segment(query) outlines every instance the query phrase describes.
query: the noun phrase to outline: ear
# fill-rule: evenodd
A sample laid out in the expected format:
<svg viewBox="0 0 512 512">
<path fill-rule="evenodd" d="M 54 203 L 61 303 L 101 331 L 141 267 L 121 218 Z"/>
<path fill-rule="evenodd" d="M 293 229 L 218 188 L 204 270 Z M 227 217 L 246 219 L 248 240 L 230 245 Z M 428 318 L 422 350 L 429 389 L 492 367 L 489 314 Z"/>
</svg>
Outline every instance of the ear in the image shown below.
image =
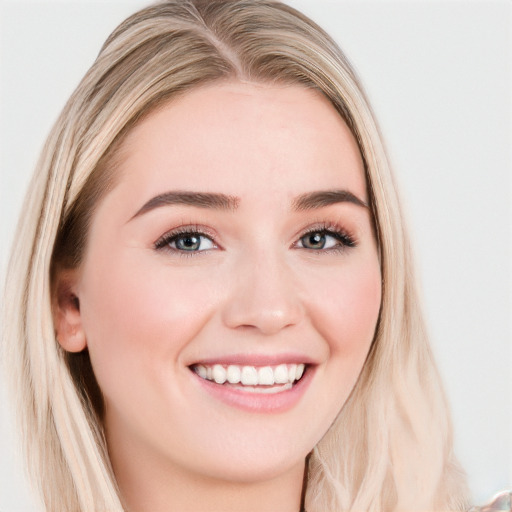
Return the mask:
<svg viewBox="0 0 512 512">
<path fill-rule="evenodd" d="M 82 324 L 82 320 L 80 312 L 80 304 L 77 291 L 78 272 L 75 270 L 59 271 L 55 279 L 53 290 L 54 297 L 52 301 L 53 311 L 53 318 L 56 335 L 57 340 L 63 349 L 69 352 L 79 352 L 85 349 L 87 345 L 85 334 Z"/>
</svg>

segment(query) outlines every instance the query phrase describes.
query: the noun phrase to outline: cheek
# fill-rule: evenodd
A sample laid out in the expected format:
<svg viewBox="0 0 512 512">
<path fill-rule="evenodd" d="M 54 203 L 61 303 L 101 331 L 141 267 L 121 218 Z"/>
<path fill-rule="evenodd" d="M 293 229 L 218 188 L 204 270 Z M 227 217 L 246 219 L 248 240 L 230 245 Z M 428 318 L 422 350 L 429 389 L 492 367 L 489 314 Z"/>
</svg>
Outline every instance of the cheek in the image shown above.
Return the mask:
<svg viewBox="0 0 512 512">
<path fill-rule="evenodd" d="M 175 361 L 186 344 L 202 328 L 214 301 L 209 291 L 208 281 L 198 278 L 196 269 L 195 279 L 182 269 L 175 271 L 156 259 L 149 258 L 139 249 L 133 249 L 126 255 L 107 259 L 95 258 L 97 264 L 92 268 L 85 267 L 81 298 L 81 313 L 92 363 L 100 386 L 106 395 L 121 382 L 125 386 L 142 386 L 145 380 L 157 378 L 158 370 L 155 366 L 155 361 L 161 361 L 163 373 Z"/>
<path fill-rule="evenodd" d="M 373 340 L 381 303 L 381 274 L 377 256 L 372 254 L 370 258 L 351 258 L 332 266 L 328 272 L 323 269 L 305 276 L 304 283 L 317 283 L 313 290 L 311 286 L 302 288 L 307 299 L 307 309 L 315 331 L 319 334 L 326 344 L 327 352 L 325 363 L 317 368 L 319 386 L 317 396 L 323 397 L 314 404 L 314 415 L 321 427 L 319 431 L 323 436 L 342 408 L 355 385 L 364 363 Z M 315 443 L 321 439 L 317 438 Z"/>
<path fill-rule="evenodd" d="M 359 273 L 350 274 L 342 281 L 341 290 L 337 288 L 331 290 L 332 304 L 336 304 L 336 312 L 332 311 L 331 317 L 337 320 L 330 325 L 341 335 L 339 344 L 334 345 L 332 351 L 357 350 L 359 345 L 368 346 L 373 339 L 381 302 L 381 284 L 380 271 L 376 265 Z"/>
<path fill-rule="evenodd" d="M 381 279 L 379 263 L 376 256 L 360 260 L 355 258 L 346 264 L 341 264 L 328 276 L 324 275 L 315 294 L 311 294 L 309 301 L 313 321 L 317 330 L 328 343 L 330 352 L 330 356 L 348 368 L 352 367 L 357 370 L 356 376 L 366 356 L 373 339 L 381 302 Z"/>
</svg>

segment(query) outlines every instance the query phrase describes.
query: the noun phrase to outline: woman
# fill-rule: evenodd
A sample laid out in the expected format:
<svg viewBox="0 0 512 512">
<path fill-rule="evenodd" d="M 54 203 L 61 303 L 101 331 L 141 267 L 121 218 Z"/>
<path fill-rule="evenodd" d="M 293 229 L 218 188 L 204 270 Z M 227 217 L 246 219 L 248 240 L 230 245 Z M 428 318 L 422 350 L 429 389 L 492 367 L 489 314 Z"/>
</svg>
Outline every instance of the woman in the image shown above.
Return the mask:
<svg viewBox="0 0 512 512">
<path fill-rule="evenodd" d="M 452 452 L 449 417 L 417 303 L 413 273 L 394 184 L 371 111 L 346 59 L 323 31 L 291 8 L 271 2 L 167 2 L 133 15 L 110 36 L 97 60 L 68 103 L 50 137 L 31 189 L 8 282 L 7 336 L 27 451 L 48 510 L 192 510 L 256 508 L 271 510 L 463 510 L 466 506 L 465 486 Z"/>
</svg>

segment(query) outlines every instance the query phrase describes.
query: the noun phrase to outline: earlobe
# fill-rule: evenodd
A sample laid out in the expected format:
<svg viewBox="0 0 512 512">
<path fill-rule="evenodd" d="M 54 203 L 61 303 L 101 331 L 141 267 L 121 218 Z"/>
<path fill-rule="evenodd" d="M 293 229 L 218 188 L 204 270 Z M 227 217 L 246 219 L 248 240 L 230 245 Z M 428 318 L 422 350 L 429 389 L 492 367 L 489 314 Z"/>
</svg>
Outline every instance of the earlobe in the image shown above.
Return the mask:
<svg viewBox="0 0 512 512">
<path fill-rule="evenodd" d="M 80 310 L 80 304 L 76 289 L 76 271 L 64 271 L 59 273 L 54 283 L 53 312 L 53 318 L 55 331 L 57 340 L 63 349 L 69 352 L 79 352 L 83 350 L 87 347 L 87 343 L 85 333 L 83 328 Z"/>
</svg>

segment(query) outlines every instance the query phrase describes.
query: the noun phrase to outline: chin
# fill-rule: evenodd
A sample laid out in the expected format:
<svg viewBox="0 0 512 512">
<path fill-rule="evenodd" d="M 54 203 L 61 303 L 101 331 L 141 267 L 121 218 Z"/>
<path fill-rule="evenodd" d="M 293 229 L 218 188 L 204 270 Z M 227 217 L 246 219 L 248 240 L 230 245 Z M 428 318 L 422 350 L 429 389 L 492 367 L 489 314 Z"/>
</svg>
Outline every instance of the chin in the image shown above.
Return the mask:
<svg viewBox="0 0 512 512">
<path fill-rule="evenodd" d="M 290 454 L 282 454 L 268 453 L 261 453 L 257 456 L 234 462 L 228 459 L 223 460 L 221 464 L 212 464 L 209 468 L 203 467 L 203 471 L 207 470 L 208 477 L 229 482 L 236 484 L 252 484 L 271 480 L 295 471 L 303 471 L 305 461 L 307 453 L 290 459 Z"/>
</svg>

